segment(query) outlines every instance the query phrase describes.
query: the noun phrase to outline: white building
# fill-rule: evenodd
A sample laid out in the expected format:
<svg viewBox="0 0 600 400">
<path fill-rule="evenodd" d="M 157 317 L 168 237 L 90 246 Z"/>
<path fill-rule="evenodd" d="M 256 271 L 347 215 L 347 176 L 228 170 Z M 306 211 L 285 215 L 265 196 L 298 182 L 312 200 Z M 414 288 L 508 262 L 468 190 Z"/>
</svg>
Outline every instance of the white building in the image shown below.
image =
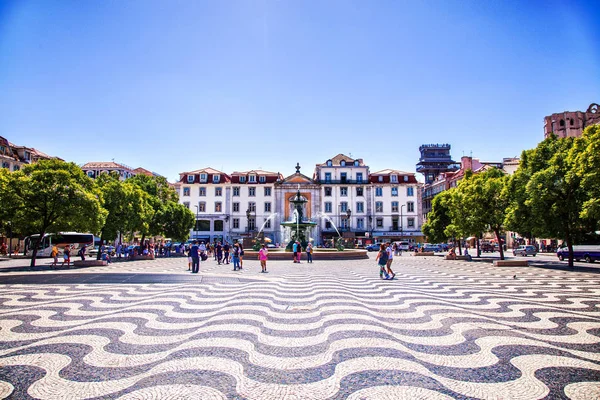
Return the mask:
<svg viewBox="0 0 600 400">
<path fill-rule="evenodd" d="M 370 206 L 369 220 L 371 221 L 372 236 L 377 242 L 388 241 L 400 241 L 419 242 L 423 236 L 421 232 L 420 206 L 421 202 L 419 196 L 421 189 L 420 185 L 417 181 L 414 173 L 388 169 L 370 174 L 370 182 L 373 195 L 369 198 Z"/>
<path fill-rule="evenodd" d="M 232 202 L 231 185 L 231 177 L 225 173 L 211 168 L 205 168 L 189 172 L 180 173 L 180 180 L 173 186 L 179 195 L 180 202 L 188 207 L 196 216 L 196 224 L 191 233 L 191 238 L 207 241 L 229 241 L 229 226 Z"/>
<path fill-rule="evenodd" d="M 89 162 L 82 165 L 81 168 L 89 177 L 94 179 L 101 174 L 106 173 L 117 172 L 119 175 L 121 180 L 124 180 L 133 176 L 136 174 L 132 168 L 126 165 L 114 162 Z"/>
</svg>

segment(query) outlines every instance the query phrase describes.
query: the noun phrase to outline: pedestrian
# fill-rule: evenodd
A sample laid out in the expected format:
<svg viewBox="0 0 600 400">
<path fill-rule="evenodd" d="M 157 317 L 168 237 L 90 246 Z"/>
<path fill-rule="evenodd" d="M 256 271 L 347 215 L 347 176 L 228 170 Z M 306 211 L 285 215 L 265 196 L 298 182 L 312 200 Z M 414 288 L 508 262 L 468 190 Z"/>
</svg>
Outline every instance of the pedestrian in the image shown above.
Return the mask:
<svg viewBox="0 0 600 400">
<path fill-rule="evenodd" d="M 382 243 L 380 246 L 380 249 L 377 255 L 376 260 L 378 264 L 379 268 L 379 274 L 381 279 L 384 279 L 383 277 L 385 274 L 385 280 L 390 278 L 385 268 L 387 263 L 387 253 L 386 249 L 385 244 Z"/>
<path fill-rule="evenodd" d="M 232 254 L 233 270 L 236 271 L 240 269 L 241 269 L 239 265 L 240 259 L 240 255 L 239 257 L 240 251 L 240 247 L 238 243 L 235 243 L 234 245 Z"/>
<path fill-rule="evenodd" d="M 261 268 L 261 273 L 266 273 L 268 272 L 266 268 L 267 267 L 268 251 L 265 244 L 263 244 L 261 249 L 259 250 L 258 259 L 260 260 Z"/>
<path fill-rule="evenodd" d="M 243 245 L 241 243 L 237 243 L 239 244 L 240 252 L 239 254 L 240 264 L 239 268 L 242 269 L 243 269 L 243 260 L 244 252 Z"/>
<path fill-rule="evenodd" d="M 298 247 L 297 242 L 294 242 L 292 247 L 293 253 L 293 262 L 295 263 L 299 262 L 297 260 L 297 251 Z"/>
<path fill-rule="evenodd" d="M 51 253 L 51 257 L 53 258 L 53 262 L 50 266 L 57 267 L 58 257 L 58 249 L 56 245 L 53 245 L 53 247 Z"/>
<path fill-rule="evenodd" d="M 312 263 L 312 257 L 313 247 L 312 243 L 309 242 L 306 248 L 307 257 L 307 261 L 308 263 Z"/>
<path fill-rule="evenodd" d="M 121 259 L 122 253 L 121 255 L 122 249 L 122 245 L 123 244 L 119 243 L 116 248 L 116 254 L 118 259 Z"/>
<path fill-rule="evenodd" d="M 16 256 L 19 254 L 20 250 L 20 243 L 17 243 L 16 247 L 15 247 L 13 255 Z"/>
<path fill-rule="evenodd" d="M 192 273 L 198 273 L 199 271 L 199 248 L 196 240 L 194 240 L 191 247 L 190 248 L 190 256 L 192 259 Z"/>
<path fill-rule="evenodd" d="M 225 242 L 224 247 L 223 245 L 224 257 L 225 264 L 229 264 L 230 254 L 230 247 L 228 243 L 229 242 Z"/>
<path fill-rule="evenodd" d="M 78 250 L 78 254 L 81 258 L 81 261 L 85 261 L 86 248 L 85 244 L 84 247 L 83 245 L 79 251 Z"/>
<path fill-rule="evenodd" d="M 200 241 L 200 243 L 198 247 L 199 254 L 199 258 L 200 264 L 208 258 L 206 251 L 207 251 L 206 246 L 203 241 Z"/>
<path fill-rule="evenodd" d="M 191 271 L 192 262 L 191 251 L 191 245 L 187 252 L 188 264 L 188 271 Z"/>
<path fill-rule="evenodd" d="M 63 252 L 63 261 L 61 265 L 61 267 L 64 266 L 64 265 L 66 261 L 68 267 L 70 264 L 70 246 L 68 245 L 66 245 Z"/>
<path fill-rule="evenodd" d="M 393 261 L 394 254 L 393 253 L 393 249 L 389 241 L 387 244 L 386 250 L 388 257 L 388 259 L 386 263 L 386 267 L 388 275 L 390 275 L 390 279 L 394 279 L 395 275 L 391 269 L 391 265 Z"/>
<path fill-rule="evenodd" d="M 223 248 L 221 244 L 221 242 L 217 242 L 217 244 L 215 248 L 215 254 L 219 265 L 220 265 L 223 257 Z"/>
</svg>

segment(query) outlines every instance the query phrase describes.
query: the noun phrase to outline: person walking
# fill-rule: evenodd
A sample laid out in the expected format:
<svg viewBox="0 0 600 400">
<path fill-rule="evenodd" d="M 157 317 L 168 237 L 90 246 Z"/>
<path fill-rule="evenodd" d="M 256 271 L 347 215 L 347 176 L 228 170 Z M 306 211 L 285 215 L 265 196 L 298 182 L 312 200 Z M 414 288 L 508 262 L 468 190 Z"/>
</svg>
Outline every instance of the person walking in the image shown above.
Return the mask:
<svg viewBox="0 0 600 400">
<path fill-rule="evenodd" d="M 191 247 L 190 248 L 190 256 L 192 259 L 192 273 L 198 273 L 199 271 L 199 258 L 198 245 L 196 240 L 194 240 Z"/>
<path fill-rule="evenodd" d="M 387 257 L 387 253 L 386 249 L 385 244 L 382 243 L 380 246 L 380 249 L 377 255 L 376 260 L 378 264 L 379 268 L 379 275 L 382 280 L 385 274 L 385 279 L 389 279 L 389 275 L 386 271 Z"/>
<path fill-rule="evenodd" d="M 235 271 L 241 269 L 239 264 L 240 262 L 240 255 L 239 257 L 240 251 L 240 247 L 238 243 L 235 243 L 233 247 L 232 257 L 233 269 Z"/>
<path fill-rule="evenodd" d="M 191 246 L 190 246 L 187 253 L 188 265 L 188 271 L 191 271 L 192 263 L 191 250 Z"/>
<path fill-rule="evenodd" d="M 230 246 L 228 242 L 225 242 L 224 247 L 223 245 L 224 257 L 224 262 L 225 264 L 229 264 L 230 260 Z"/>
<path fill-rule="evenodd" d="M 395 275 L 391 268 L 391 265 L 393 261 L 394 253 L 393 249 L 389 241 L 387 244 L 386 250 L 388 258 L 386 265 L 387 272 L 390 277 L 389 279 L 394 279 Z"/>
<path fill-rule="evenodd" d="M 239 254 L 240 264 L 239 268 L 242 269 L 243 269 L 243 260 L 244 252 L 243 245 L 239 243 L 238 242 L 240 251 Z"/>
<path fill-rule="evenodd" d="M 215 254 L 219 265 L 220 265 L 223 257 L 223 248 L 220 242 L 218 242 L 215 249 Z"/>
<path fill-rule="evenodd" d="M 306 249 L 307 259 L 307 263 L 312 263 L 312 259 L 313 247 L 312 243 L 309 242 L 307 245 Z"/>
<path fill-rule="evenodd" d="M 293 253 L 293 262 L 296 263 L 298 262 L 297 258 L 298 246 L 297 242 L 298 241 L 294 242 L 292 247 Z"/>
<path fill-rule="evenodd" d="M 66 261 L 68 267 L 70 264 L 70 246 L 68 245 L 66 245 L 64 249 L 63 256 L 63 261 L 61 265 L 61 267 L 64 266 L 64 265 Z"/>
<path fill-rule="evenodd" d="M 86 247 L 87 246 L 84 246 L 78 251 L 78 255 L 81 257 L 81 261 L 85 261 Z"/>
<path fill-rule="evenodd" d="M 57 267 L 58 257 L 58 249 L 56 245 L 53 245 L 53 247 L 51 252 L 51 256 L 53 259 L 53 263 L 50 265 L 53 267 Z"/>
<path fill-rule="evenodd" d="M 259 250 L 258 259 L 260 260 L 261 268 L 261 273 L 266 273 L 268 272 L 266 268 L 267 267 L 268 251 L 265 244 L 263 244 L 261 249 Z"/>
</svg>

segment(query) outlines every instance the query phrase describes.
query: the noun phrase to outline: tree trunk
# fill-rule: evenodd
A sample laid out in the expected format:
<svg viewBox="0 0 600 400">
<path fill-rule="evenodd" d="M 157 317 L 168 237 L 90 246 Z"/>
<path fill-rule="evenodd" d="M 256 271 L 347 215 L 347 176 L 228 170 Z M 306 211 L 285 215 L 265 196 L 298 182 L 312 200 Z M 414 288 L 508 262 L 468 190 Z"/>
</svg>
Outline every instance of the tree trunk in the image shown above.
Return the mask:
<svg viewBox="0 0 600 400">
<path fill-rule="evenodd" d="M 482 256 L 481 255 L 480 240 L 478 236 L 476 240 L 477 256 L 478 258 Z"/>
<path fill-rule="evenodd" d="M 461 245 L 461 238 L 459 238 L 458 241 L 458 255 L 461 255 L 462 254 Z"/>
<path fill-rule="evenodd" d="M 574 268 L 574 259 L 573 246 L 572 239 L 569 237 L 567 237 L 567 245 L 569 253 L 568 260 L 568 264 L 570 268 Z"/>
<path fill-rule="evenodd" d="M 500 235 L 500 230 L 498 229 L 494 229 L 494 232 L 499 245 L 500 259 L 500 260 L 504 260 L 505 259 L 504 255 L 503 244 Z"/>
<path fill-rule="evenodd" d="M 39 234 L 39 239 L 38 241 L 35 245 L 32 250 L 32 256 L 30 264 L 30 269 L 33 269 L 36 265 L 36 258 L 38 250 L 39 247 L 45 234 L 45 230 L 44 230 Z"/>
</svg>

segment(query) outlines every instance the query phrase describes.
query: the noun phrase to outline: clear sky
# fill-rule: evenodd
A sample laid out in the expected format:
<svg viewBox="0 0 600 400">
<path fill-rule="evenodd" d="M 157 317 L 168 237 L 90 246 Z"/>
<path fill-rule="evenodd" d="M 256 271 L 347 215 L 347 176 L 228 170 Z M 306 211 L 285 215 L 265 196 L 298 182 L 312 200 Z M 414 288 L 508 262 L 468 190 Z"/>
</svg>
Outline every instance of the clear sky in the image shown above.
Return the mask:
<svg viewBox="0 0 600 400">
<path fill-rule="evenodd" d="M 341 153 L 364 159 L 373 172 L 387 168 L 414 171 L 422 143 L 450 143 L 455 160 L 466 154 L 491 162 L 518 155 L 543 139 L 543 117 L 556 112 L 584 110 L 593 102 L 600 102 L 600 21 L 597 1 L 442 0 L 438 1 L 292 0 L 213 1 L 99 0 L 0 0 L 0 134 L 15 144 L 25 145 L 79 164 L 91 161 L 115 161 L 156 171 L 172 181 L 182 172 L 210 166 L 228 173 L 259 168 L 291 175 L 298 161 L 304 174 L 311 176 L 315 165 Z"/>
</svg>

